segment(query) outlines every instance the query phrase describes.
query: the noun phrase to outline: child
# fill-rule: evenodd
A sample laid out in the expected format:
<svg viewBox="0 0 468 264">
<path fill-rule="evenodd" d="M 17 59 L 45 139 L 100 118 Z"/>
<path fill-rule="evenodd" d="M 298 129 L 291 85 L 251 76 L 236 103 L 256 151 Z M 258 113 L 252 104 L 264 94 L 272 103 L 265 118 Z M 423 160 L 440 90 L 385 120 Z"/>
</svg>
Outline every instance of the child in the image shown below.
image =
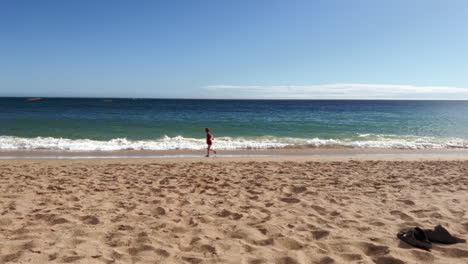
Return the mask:
<svg viewBox="0 0 468 264">
<path fill-rule="evenodd" d="M 212 143 L 213 145 L 214 136 L 210 133 L 210 129 L 209 128 L 205 128 L 206 136 L 206 142 L 208 146 L 207 149 L 207 153 L 206 157 L 209 157 L 210 151 L 213 151 L 216 156 L 216 151 L 213 149 L 211 149 Z"/>
</svg>

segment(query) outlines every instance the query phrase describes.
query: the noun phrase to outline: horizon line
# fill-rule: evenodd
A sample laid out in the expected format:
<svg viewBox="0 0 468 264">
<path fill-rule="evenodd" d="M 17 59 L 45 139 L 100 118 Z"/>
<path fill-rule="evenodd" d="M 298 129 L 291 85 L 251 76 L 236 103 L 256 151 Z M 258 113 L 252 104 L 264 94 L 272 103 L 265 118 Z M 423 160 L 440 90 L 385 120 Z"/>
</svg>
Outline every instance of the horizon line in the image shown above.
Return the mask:
<svg viewBox="0 0 468 264">
<path fill-rule="evenodd" d="M 256 101 L 254 100 L 263 101 L 468 101 L 468 99 L 413 99 L 391 98 L 351 98 L 348 99 L 344 98 L 339 99 L 337 98 L 319 98 L 315 99 L 311 98 L 307 99 L 291 98 L 188 98 L 180 97 L 182 98 L 172 97 L 106 97 L 84 96 L 22 96 L 1 96 L 0 94 L 0 98 L 36 98 L 65 99 L 128 99 L 139 100 L 143 99 L 152 100 L 235 100 L 239 101 L 243 100 L 248 101 Z"/>
</svg>

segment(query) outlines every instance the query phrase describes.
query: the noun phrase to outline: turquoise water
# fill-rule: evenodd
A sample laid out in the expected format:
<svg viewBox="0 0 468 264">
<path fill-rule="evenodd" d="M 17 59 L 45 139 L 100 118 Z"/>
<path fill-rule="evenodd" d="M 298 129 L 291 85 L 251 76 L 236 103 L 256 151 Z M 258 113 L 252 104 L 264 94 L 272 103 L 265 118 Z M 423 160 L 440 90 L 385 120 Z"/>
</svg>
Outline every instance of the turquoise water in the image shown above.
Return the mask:
<svg viewBox="0 0 468 264">
<path fill-rule="evenodd" d="M 355 147 L 430 148 L 468 148 L 468 101 L 356 101 L 334 100 L 171 100 L 155 99 L 82 99 L 46 98 L 36 101 L 29 101 L 24 98 L 0 98 L 0 150 L 33 149 L 89 150 L 150 149 L 199 149 L 204 147 L 204 127 L 210 127 L 215 135 L 217 147 L 222 149 L 283 147 L 289 145 L 309 145 L 314 146 L 341 145 Z"/>
</svg>

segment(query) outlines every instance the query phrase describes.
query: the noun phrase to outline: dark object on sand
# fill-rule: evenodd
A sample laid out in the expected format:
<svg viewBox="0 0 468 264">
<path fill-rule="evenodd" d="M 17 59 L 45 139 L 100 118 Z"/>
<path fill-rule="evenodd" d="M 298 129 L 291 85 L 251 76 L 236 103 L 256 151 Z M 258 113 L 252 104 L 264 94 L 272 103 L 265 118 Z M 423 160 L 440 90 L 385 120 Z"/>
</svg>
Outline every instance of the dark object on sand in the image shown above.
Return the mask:
<svg viewBox="0 0 468 264">
<path fill-rule="evenodd" d="M 405 230 L 400 231 L 397 235 L 399 239 L 411 245 L 422 249 L 429 250 L 432 246 L 431 242 L 437 243 L 448 244 L 463 243 L 467 240 L 455 237 L 450 234 L 447 229 L 438 224 L 433 230 L 429 229 L 422 230 L 421 228 L 417 227 Z"/>
<path fill-rule="evenodd" d="M 445 228 L 440 225 L 438 225 L 433 229 L 435 230 L 425 229 L 424 231 L 431 242 L 433 242 L 445 244 L 449 244 L 462 243 L 466 242 L 466 240 L 455 237 L 450 234 Z"/>
<path fill-rule="evenodd" d="M 430 250 L 432 246 L 431 242 L 429 241 L 427 236 L 425 232 L 421 228 L 417 227 L 409 229 L 400 231 L 397 235 L 398 238 L 406 243 L 415 247 L 427 250 Z"/>
</svg>

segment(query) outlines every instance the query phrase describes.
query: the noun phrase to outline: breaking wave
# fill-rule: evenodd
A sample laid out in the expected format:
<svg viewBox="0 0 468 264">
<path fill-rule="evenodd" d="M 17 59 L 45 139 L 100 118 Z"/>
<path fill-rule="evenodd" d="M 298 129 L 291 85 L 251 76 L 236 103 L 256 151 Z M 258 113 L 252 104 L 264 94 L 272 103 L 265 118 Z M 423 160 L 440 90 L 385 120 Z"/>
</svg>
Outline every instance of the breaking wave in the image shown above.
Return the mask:
<svg viewBox="0 0 468 264">
<path fill-rule="evenodd" d="M 347 138 L 333 139 L 307 138 L 275 137 L 271 136 L 255 137 L 217 137 L 214 144 L 215 149 L 233 150 L 236 149 L 265 149 L 291 147 L 328 147 L 337 146 L 359 148 L 388 148 L 411 149 L 433 149 L 456 148 L 468 148 L 468 140 L 457 138 L 443 138 L 411 136 L 391 135 L 359 134 Z M 27 150 L 83 151 L 105 151 L 128 150 L 174 150 L 181 149 L 198 150 L 206 148 L 205 139 L 193 138 L 187 138 L 180 136 L 172 137 L 164 136 L 158 139 L 152 140 L 131 140 L 124 138 L 117 138 L 106 141 L 87 139 L 75 139 L 44 137 L 27 138 L 11 136 L 0 136 L 0 150 L 4 151 Z"/>
</svg>

